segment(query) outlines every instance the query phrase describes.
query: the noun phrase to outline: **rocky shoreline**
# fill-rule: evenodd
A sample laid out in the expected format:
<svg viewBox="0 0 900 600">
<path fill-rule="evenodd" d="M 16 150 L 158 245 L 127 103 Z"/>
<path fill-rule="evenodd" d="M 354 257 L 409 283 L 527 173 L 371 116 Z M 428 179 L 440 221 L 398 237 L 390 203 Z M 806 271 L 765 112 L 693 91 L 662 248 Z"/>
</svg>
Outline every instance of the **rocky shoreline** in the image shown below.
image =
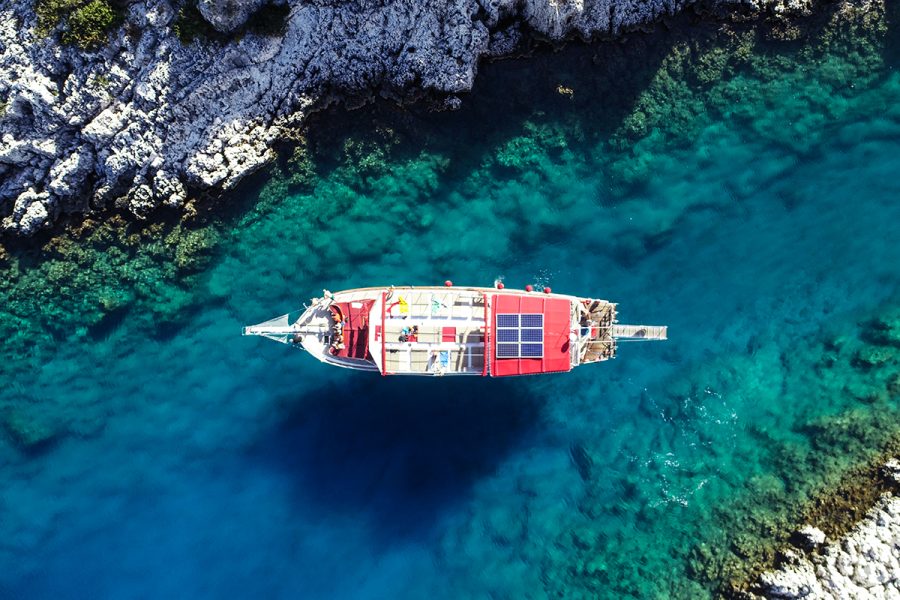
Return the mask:
<svg viewBox="0 0 900 600">
<path fill-rule="evenodd" d="M 781 551 L 777 567 L 761 574 L 746 593 L 747 598 L 791 599 L 808 598 L 900 598 L 900 498 L 888 490 L 875 503 L 862 519 L 844 535 L 833 538 L 816 526 L 806 525 L 793 536 L 797 548 Z M 891 485 L 900 485 L 900 461 L 893 457 L 880 469 L 881 477 Z"/>
<path fill-rule="evenodd" d="M 813 10 L 813 0 L 708 0 L 575 0 L 569 1 L 443 0 L 421 3 L 406 0 L 290 1 L 275 34 L 248 31 L 186 42 L 178 34 L 178 21 L 188 4 L 178 0 L 134 0 L 122 6 L 122 22 L 109 35 L 108 42 L 90 50 L 60 43 L 60 26 L 48 36 L 39 35 L 34 0 L 15 0 L 0 7 L 0 231 L 13 235 L 30 235 L 67 213 L 92 213 L 108 207 L 127 211 L 140 218 L 163 206 L 179 209 L 200 191 L 226 189 L 274 158 L 273 143 L 296 132 L 311 112 L 336 100 L 380 96 L 399 99 L 420 93 L 435 94 L 447 109 L 459 105 L 457 94 L 471 89 L 480 59 L 513 55 L 535 37 L 555 41 L 576 37 L 618 36 L 690 8 L 737 16 L 803 14 Z M 261 6 L 257 0 L 201 1 L 201 15 L 219 31 L 232 31 Z"/>
</svg>

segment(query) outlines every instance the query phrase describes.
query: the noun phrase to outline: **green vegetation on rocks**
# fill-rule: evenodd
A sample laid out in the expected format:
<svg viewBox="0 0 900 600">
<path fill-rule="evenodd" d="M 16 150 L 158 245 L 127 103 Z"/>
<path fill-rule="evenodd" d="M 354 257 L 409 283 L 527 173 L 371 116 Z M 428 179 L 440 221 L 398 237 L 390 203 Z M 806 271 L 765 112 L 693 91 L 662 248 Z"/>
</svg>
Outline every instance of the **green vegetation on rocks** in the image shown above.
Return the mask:
<svg viewBox="0 0 900 600">
<path fill-rule="evenodd" d="M 121 15 L 119 9 L 107 0 L 37 0 L 35 7 L 37 18 L 37 34 L 44 36 L 51 35 L 58 27 L 62 26 L 61 41 L 66 44 L 75 45 L 84 50 L 94 50 L 107 41 L 109 34 L 121 21 Z"/>
<path fill-rule="evenodd" d="M 105 0 L 91 0 L 91 2 L 76 9 L 68 16 L 66 29 L 61 37 L 64 43 L 76 45 L 83 49 L 96 48 L 107 40 L 108 32 L 116 21 L 116 14 Z"/>
</svg>

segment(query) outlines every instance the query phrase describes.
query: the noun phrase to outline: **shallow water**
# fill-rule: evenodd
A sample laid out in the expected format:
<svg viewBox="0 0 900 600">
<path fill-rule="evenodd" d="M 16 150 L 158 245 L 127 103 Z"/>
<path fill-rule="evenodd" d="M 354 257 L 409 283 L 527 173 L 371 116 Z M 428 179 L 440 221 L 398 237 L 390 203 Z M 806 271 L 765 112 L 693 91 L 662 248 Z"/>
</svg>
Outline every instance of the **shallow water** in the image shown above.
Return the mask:
<svg viewBox="0 0 900 600">
<path fill-rule="evenodd" d="M 678 31 L 487 66 L 461 112 L 437 115 L 421 105 L 404 110 L 383 106 L 318 118 L 304 155 L 227 199 L 209 264 L 169 298 L 183 318 L 154 331 L 139 304 L 90 330 L 46 337 L 44 353 L 8 352 L 4 372 L 17 371 L 2 393 L 6 419 L 55 432 L 49 442 L 27 449 L 9 439 L 0 442 L 0 592 L 9 597 L 396 597 L 695 596 L 715 586 L 688 568 L 699 544 L 728 545 L 731 536 L 719 514 L 764 488 L 801 500 L 809 490 L 783 478 L 777 444 L 813 448 L 803 424 L 846 410 L 876 410 L 842 395 L 799 389 L 822 330 L 854 330 L 855 322 L 900 299 L 900 246 L 896 242 L 900 186 L 900 61 L 889 17 L 858 48 L 840 26 L 795 42 L 696 40 Z M 418 380 L 373 377 L 329 368 L 280 345 L 237 336 L 240 326 L 292 310 L 321 289 L 384 284 L 433 284 L 449 277 L 461 284 L 488 285 L 498 276 L 513 287 L 531 283 L 618 301 L 622 321 L 669 324 L 669 343 L 623 345 L 618 360 L 565 375 L 500 381 Z M 149 296 L 139 274 L 118 284 L 129 297 Z"/>
</svg>

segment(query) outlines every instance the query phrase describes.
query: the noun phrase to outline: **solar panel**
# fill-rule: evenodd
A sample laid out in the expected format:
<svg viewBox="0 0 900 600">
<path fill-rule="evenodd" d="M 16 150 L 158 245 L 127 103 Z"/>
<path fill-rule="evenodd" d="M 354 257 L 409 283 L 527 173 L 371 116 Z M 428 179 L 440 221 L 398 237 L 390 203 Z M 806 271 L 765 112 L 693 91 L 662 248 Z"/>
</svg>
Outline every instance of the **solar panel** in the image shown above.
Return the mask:
<svg viewBox="0 0 900 600">
<path fill-rule="evenodd" d="M 519 314 L 499 314 L 497 317 L 497 328 L 511 327 L 516 328 L 519 326 Z"/>
<path fill-rule="evenodd" d="M 521 327 L 536 327 L 543 328 L 543 314 L 521 314 Z"/>
<path fill-rule="evenodd" d="M 497 342 L 519 342 L 519 329 L 498 329 L 497 334 Z"/>
<path fill-rule="evenodd" d="M 497 343 L 497 354 L 498 358 L 518 358 L 519 354 L 519 343 Z"/>
<path fill-rule="evenodd" d="M 541 358 L 543 355 L 543 343 L 522 343 L 521 346 L 521 356 L 527 358 Z"/>
<path fill-rule="evenodd" d="M 498 358 L 543 358 L 543 314 L 538 313 L 520 314 L 509 313 L 496 315 L 496 349 Z"/>
<path fill-rule="evenodd" d="M 543 342 L 543 329 L 532 328 L 534 329 L 521 329 L 521 342 Z"/>
</svg>

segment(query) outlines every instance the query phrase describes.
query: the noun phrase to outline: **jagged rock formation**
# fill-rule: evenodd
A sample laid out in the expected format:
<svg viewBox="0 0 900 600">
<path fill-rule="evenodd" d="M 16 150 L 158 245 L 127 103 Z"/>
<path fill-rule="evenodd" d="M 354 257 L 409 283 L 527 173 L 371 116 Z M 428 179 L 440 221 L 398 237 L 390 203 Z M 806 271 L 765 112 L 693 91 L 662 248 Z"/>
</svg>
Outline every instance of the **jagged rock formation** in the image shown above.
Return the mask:
<svg viewBox="0 0 900 600">
<path fill-rule="evenodd" d="M 806 527 L 800 532 L 810 540 L 817 551 L 804 556 L 792 551 L 785 552 L 783 564 L 776 570 L 763 573 L 756 584 L 756 592 L 750 595 L 755 598 L 783 599 L 866 598 L 900 598 L 900 498 L 887 494 L 871 509 L 866 517 L 843 539 L 827 541 L 821 531 L 813 527 Z M 900 463 L 893 459 L 884 468 L 896 480 L 900 481 Z"/>
<path fill-rule="evenodd" d="M 198 5 L 199 11 L 208 22 L 217 30 L 224 33 L 229 33 L 235 31 L 247 21 L 248 17 L 263 5 L 265 0 L 199 0 Z"/>
<path fill-rule="evenodd" d="M 143 218 L 160 205 L 179 207 L 187 200 L 187 189 L 228 188 L 273 157 L 271 146 L 286 126 L 295 126 L 314 108 L 342 96 L 376 94 L 400 97 L 416 89 L 450 95 L 470 89 L 480 57 L 505 55 L 515 50 L 528 30 L 556 39 L 618 33 L 684 9 L 695 0 L 524 0 L 291 0 L 283 34 L 269 37 L 248 32 L 227 42 L 195 40 L 185 46 L 174 33 L 179 6 L 176 0 L 135 0 L 126 6 L 124 20 L 104 47 L 90 53 L 37 35 L 33 0 L 9 0 L 0 5 L 0 216 L 3 231 L 28 235 L 49 224 L 60 214 L 116 206 Z M 233 31 L 260 3 L 256 0 L 202 0 L 197 7 L 219 31 Z M 714 7 L 740 6 L 740 10 L 808 11 L 811 0 L 707 0 Z"/>
</svg>

